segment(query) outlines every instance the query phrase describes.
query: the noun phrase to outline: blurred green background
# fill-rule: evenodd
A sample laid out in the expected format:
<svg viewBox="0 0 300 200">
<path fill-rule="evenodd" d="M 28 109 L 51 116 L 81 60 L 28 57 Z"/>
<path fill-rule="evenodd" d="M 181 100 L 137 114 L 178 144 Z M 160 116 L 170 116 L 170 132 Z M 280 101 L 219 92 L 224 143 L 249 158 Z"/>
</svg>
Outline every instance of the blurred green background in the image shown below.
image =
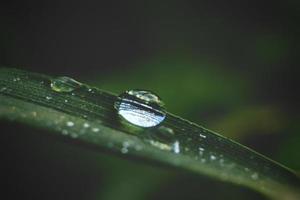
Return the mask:
<svg viewBox="0 0 300 200">
<path fill-rule="evenodd" d="M 280 162 L 297 171 L 300 171 L 300 140 L 298 76 L 297 70 L 299 61 L 299 36 L 300 2 L 293 0 L 283 1 L 169 1 L 115 1 L 111 2 L 97 1 L 9 1 L 1 6 L 0 65 L 19 68 L 52 75 L 66 75 L 106 90 L 118 93 L 128 89 L 149 89 L 160 95 L 166 104 L 167 110 L 236 140 Z M 138 161 L 132 161 L 69 144 L 33 128 L 1 121 L 1 150 L 3 161 L 1 173 L 1 179 L 5 192 L 13 198 L 20 196 L 24 199 L 200 199 L 267 199 L 261 195 L 247 189 L 190 173 Z"/>
</svg>

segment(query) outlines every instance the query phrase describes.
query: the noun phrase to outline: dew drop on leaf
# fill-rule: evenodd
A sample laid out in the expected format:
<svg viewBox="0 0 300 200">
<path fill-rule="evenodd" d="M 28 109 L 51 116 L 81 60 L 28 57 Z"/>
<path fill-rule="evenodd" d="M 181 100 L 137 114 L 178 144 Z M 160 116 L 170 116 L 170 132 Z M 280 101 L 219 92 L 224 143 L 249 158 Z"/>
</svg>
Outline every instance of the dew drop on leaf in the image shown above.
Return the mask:
<svg viewBox="0 0 300 200">
<path fill-rule="evenodd" d="M 70 121 L 69 121 L 65 124 L 70 127 L 74 126 L 74 122 Z"/>
<path fill-rule="evenodd" d="M 252 174 L 251 177 L 252 179 L 257 180 L 258 178 L 258 174 L 256 172 Z"/>
<path fill-rule="evenodd" d="M 100 129 L 96 127 L 95 127 L 91 129 L 93 130 L 91 131 L 95 132 L 99 132 Z"/>
<path fill-rule="evenodd" d="M 12 79 L 14 80 L 12 81 L 16 82 L 22 80 L 18 77 Z"/>
<path fill-rule="evenodd" d="M 79 82 L 73 79 L 68 77 L 62 76 L 63 77 L 58 77 L 51 80 L 51 84 L 50 85 L 52 89 L 53 90 L 57 92 L 71 92 L 76 89 L 80 87 L 82 84 Z"/>
<path fill-rule="evenodd" d="M 166 113 L 163 106 L 164 104 L 158 96 L 153 93 L 149 91 L 143 90 L 130 90 L 120 94 L 117 100 L 114 105 L 116 110 L 117 110 L 119 115 L 127 121 L 134 125 L 142 127 L 153 127 L 158 125 L 166 118 Z"/>
<path fill-rule="evenodd" d="M 83 125 L 84 128 L 89 128 L 91 126 L 89 124 L 85 122 Z"/>
<path fill-rule="evenodd" d="M 212 161 L 217 159 L 215 155 L 210 155 L 210 158 Z"/>
<path fill-rule="evenodd" d="M 175 141 L 173 145 L 173 149 L 174 153 L 179 154 L 180 152 L 180 143 L 177 141 Z"/>
</svg>

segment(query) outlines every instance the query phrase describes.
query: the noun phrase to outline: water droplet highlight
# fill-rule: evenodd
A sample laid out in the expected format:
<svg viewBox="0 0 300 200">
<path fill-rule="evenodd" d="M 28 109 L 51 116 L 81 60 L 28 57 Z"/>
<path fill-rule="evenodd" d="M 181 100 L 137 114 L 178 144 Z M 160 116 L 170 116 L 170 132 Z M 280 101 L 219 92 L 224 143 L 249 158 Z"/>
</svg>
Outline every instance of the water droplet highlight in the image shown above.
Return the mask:
<svg viewBox="0 0 300 200">
<path fill-rule="evenodd" d="M 68 77 L 62 76 L 63 77 L 58 77 L 51 80 L 51 84 L 50 85 L 53 90 L 57 92 L 70 92 L 78 88 L 83 84 L 73 79 Z"/>
<path fill-rule="evenodd" d="M 166 116 L 166 112 L 164 110 L 163 106 L 164 104 L 158 96 L 149 91 L 141 90 L 131 90 L 125 92 L 120 95 L 115 103 L 115 108 L 118 112 L 119 115 L 132 124 L 142 127 L 153 127 L 158 125 L 164 120 Z"/>
</svg>

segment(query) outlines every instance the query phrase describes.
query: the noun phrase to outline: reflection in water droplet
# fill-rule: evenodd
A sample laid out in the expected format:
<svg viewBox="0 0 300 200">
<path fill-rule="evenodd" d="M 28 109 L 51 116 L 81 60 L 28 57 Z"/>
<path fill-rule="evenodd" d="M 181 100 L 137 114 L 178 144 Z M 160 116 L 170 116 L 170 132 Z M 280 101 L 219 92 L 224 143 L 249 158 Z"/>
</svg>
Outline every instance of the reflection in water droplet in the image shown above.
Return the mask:
<svg viewBox="0 0 300 200">
<path fill-rule="evenodd" d="M 51 84 L 50 85 L 53 90 L 57 92 L 70 92 L 78 88 L 82 85 L 81 83 L 73 79 L 68 77 L 62 76 L 63 77 L 58 77 L 51 80 Z"/>
<path fill-rule="evenodd" d="M 51 100 L 53 98 L 49 96 L 46 96 L 46 97 L 47 100 Z"/>
<path fill-rule="evenodd" d="M 132 90 L 124 92 L 120 95 L 114 105 L 117 110 L 119 115 L 129 122 L 137 126 L 144 127 L 151 127 L 156 126 L 162 122 L 166 118 L 166 113 L 163 108 L 163 103 L 158 96 L 149 91 L 141 90 Z"/>
<path fill-rule="evenodd" d="M 132 96 L 134 96 L 139 99 L 145 102 L 149 103 L 153 103 L 158 105 L 162 107 L 163 105 L 164 107 L 164 104 L 159 97 L 155 94 L 149 91 L 145 90 L 130 90 L 126 92 L 128 94 Z"/>
</svg>

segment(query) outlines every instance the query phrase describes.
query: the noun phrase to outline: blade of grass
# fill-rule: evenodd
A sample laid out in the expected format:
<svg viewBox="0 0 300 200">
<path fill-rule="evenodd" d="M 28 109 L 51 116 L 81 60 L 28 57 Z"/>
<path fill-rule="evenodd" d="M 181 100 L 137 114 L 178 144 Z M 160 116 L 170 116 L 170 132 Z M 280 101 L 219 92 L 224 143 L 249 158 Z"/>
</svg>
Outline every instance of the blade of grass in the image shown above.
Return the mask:
<svg viewBox="0 0 300 200">
<path fill-rule="evenodd" d="M 78 141 L 100 149 L 122 154 L 126 157 L 134 157 L 166 164 L 170 166 L 183 168 L 201 174 L 207 175 L 217 179 L 249 187 L 275 199 L 295 200 L 300 198 L 300 184 L 299 177 L 291 170 L 242 145 L 209 130 L 169 113 L 166 118 L 159 126 L 151 128 L 142 128 L 133 126 L 120 118 L 114 108 L 114 102 L 118 99 L 116 95 L 84 84 L 70 92 L 56 92 L 49 86 L 53 77 L 9 68 L 0 68 L 0 118 L 14 120 L 50 130 L 62 137 L 69 137 L 71 141 Z M 167 139 L 161 138 L 161 126 L 172 131 L 172 137 Z"/>
</svg>

